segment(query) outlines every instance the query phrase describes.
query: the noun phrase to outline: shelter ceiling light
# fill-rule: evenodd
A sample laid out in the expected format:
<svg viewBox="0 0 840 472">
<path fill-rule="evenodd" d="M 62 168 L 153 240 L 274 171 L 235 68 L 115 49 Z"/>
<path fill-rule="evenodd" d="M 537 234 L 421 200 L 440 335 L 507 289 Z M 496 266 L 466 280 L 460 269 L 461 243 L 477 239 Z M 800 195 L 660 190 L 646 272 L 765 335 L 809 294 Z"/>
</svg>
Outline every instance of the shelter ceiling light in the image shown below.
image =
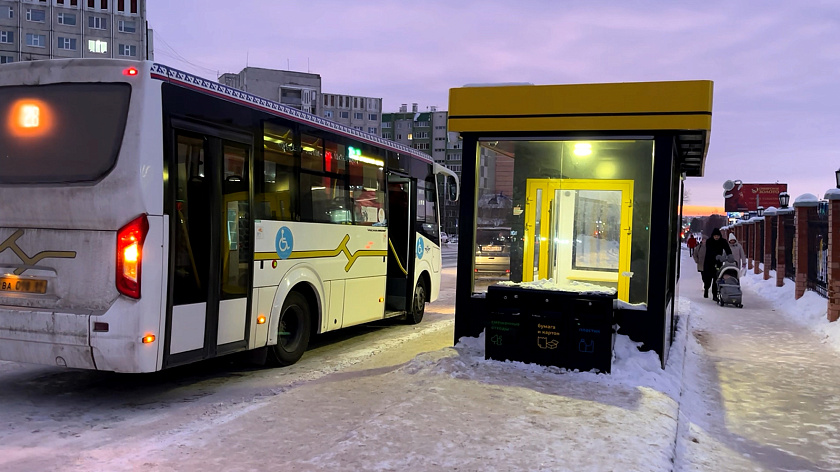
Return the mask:
<svg viewBox="0 0 840 472">
<path fill-rule="evenodd" d="M 590 143 L 576 143 L 574 147 L 574 151 L 573 151 L 576 156 L 586 156 L 591 155 L 592 151 Z"/>
</svg>

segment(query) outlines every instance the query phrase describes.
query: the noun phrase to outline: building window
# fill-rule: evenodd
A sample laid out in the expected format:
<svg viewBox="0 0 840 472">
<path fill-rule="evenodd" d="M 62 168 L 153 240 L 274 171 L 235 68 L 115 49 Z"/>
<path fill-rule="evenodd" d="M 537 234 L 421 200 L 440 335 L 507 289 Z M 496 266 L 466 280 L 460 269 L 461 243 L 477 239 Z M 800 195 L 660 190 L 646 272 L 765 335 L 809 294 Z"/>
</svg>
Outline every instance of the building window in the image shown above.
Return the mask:
<svg viewBox="0 0 840 472">
<path fill-rule="evenodd" d="M 125 0 L 117 0 L 117 11 L 122 12 L 126 11 L 125 10 Z"/>
<path fill-rule="evenodd" d="M 417 122 L 416 125 L 416 126 L 421 127 L 427 127 L 429 126 L 429 122 L 425 121 L 421 122 Z"/>
<path fill-rule="evenodd" d="M 353 107 L 356 108 L 358 108 L 358 97 L 354 97 L 353 101 L 354 103 Z"/>
<path fill-rule="evenodd" d="M 57 49 L 76 50 L 77 48 L 77 38 L 70 38 L 58 37 L 57 42 Z"/>
<path fill-rule="evenodd" d="M 107 29 L 107 19 L 102 17 L 90 16 L 88 19 L 89 27 L 93 29 L 98 29 L 103 30 Z"/>
<path fill-rule="evenodd" d="M 70 5 L 73 6 L 78 6 L 78 0 L 70 0 Z"/>
<path fill-rule="evenodd" d="M 375 134 L 377 133 L 377 128 L 375 127 L 368 127 L 368 133 Z"/>
<path fill-rule="evenodd" d="M 76 15 L 69 13 L 58 13 L 57 18 L 58 23 L 63 25 L 74 26 L 77 24 L 76 19 Z"/>
<path fill-rule="evenodd" d="M 95 53 L 103 53 L 103 54 L 108 52 L 108 46 L 106 41 L 98 40 L 88 40 L 88 51 Z"/>
<path fill-rule="evenodd" d="M 95 7 L 95 0 L 87 0 L 87 7 L 92 9 L 93 8 Z"/>
<path fill-rule="evenodd" d="M 417 143 L 414 145 L 415 149 L 422 150 L 428 150 L 429 148 L 429 144 L 427 143 Z"/>
<path fill-rule="evenodd" d="M 38 22 L 45 22 L 46 13 L 45 10 L 35 9 L 26 9 L 26 17 L 27 21 Z"/>
<path fill-rule="evenodd" d="M 390 128 L 392 127 L 392 123 L 390 122 L 383 122 L 382 124 L 382 128 Z"/>
<path fill-rule="evenodd" d="M 349 117 L 349 112 L 343 111 L 339 112 L 340 118 L 345 118 L 345 119 Z"/>
<path fill-rule="evenodd" d="M 119 20 L 118 25 L 118 31 L 126 33 L 136 33 L 136 22 L 132 20 Z"/>
<path fill-rule="evenodd" d="M 374 121 L 378 120 L 378 114 L 370 114 L 369 113 L 368 118 L 370 121 Z"/>
<path fill-rule="evenodd" d="M 14 41 L 14 32 L 12 31 L 0 31 L 0 43 L 13 43 Z"/>
<path fill-rule="evenodd" d="M 100 9 L 104 10 L 108 10 L 108 0 L 100 0 Z"/>
<path fill-rule="evenodd" d="M 354 119 L 363 119 L 363 113 L 359 112 L 354 112 Z"/>
<path fill-rule="evenodd" d="M 130 7 L 131 11 L 130 12 L 134 14 L 138 13 L 138 1 L 136 0 L 130 0 Z"/>
<path fill-rule="evenodd" d="M 38 47 L 45 47 L 46 43 L 46 36 L 37 34 L 27 33 L 26 36 L 26 42 L 27 46 Z"/>
<path fill-rule="evenodd" d="M 434 152 L 445 152 L 445 149 L 434 149 Z"/>
<path fill-rule="evenodd" d="M 332 119 L 333 117 L 333 112 L 332 110 L 328 110 L 324 112 L 324 117 Z"/>
<path fill-rule="evenodd" d="M 13 19 L 14 17 L 14 9 L 10 6 L 0 6 L 0 18 L 6 19 L 5 18 Z"/>
<path fill-rule="evenodd" d="M 135 57 L 137 54 L 137 49 L 136 45 L 130 45 L 118 44 L 118 55 L 123 56 Z"/>
<path fill-rule="evenodd" d="M 0 64 L 10 63 L 14 62 L 14 60 L 13 56 L 1 55 L 0 56 Z"/>
</svg>

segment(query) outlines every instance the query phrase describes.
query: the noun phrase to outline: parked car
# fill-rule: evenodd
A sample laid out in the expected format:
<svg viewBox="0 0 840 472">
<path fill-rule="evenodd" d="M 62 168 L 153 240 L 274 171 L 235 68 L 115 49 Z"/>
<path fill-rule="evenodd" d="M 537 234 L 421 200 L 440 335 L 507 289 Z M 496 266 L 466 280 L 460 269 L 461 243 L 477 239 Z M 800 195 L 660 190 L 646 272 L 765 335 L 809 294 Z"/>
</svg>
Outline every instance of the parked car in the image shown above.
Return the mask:
<svg viewBox="0 0 840 472">
<path fill-rule="evenodd" d="M 507 277 L 510 273 L 510 261 L 511 233 L 510 228 L 504 227 L 478 227 L 476 231 L 476 244 L 475 273 L 476 277 Z"/>
<path fill-rule="evenodd" d="M 440 239 L 442 244 L 447 244 L 449 241 L 449 237 L 446 232 L 441 231 L 440 234 Z"/>
</svg>

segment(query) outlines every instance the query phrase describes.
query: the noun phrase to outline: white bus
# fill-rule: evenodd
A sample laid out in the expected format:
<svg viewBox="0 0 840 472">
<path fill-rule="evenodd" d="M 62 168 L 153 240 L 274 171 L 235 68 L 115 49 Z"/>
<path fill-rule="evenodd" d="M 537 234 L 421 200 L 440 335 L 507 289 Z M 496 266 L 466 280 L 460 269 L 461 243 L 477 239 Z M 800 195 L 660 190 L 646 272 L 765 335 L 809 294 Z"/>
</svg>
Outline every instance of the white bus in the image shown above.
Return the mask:
<svg viewBox="0 0 840 472">
<path fill-rule="evenodd" d="M 114 60 L 74 59 L 15 63 L 0 66 L 0 262 L 0 360 L 124 372 L 148 372 L 235 352 L 253 350 L 284 366 L 296 362 L 306 349 L 311 335 L 394 316 L 420 323 L 427 302 L 438 298 L 441 266 L 439 231 L 438 177 L 457 199 L 457 176 L 411 148 L 156 63 Z"/>
</svg>

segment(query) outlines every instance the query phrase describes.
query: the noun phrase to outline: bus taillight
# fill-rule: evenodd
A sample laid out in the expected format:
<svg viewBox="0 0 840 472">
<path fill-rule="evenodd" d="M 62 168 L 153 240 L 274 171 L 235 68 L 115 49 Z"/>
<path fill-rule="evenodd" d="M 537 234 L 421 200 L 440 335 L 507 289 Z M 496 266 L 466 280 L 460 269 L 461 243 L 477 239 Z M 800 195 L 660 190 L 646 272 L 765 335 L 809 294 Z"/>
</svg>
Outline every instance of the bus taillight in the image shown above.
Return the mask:
<svg viewBox="0 0 840 472">
<path fill-rule="evenodd" d="M 140 281 L 142 262 L 142 252 L 143 244 L 149 228 L 147 216 L 143 214 L 133 220 L 119 230 L 117 234 L 116 287 L 120 293 L 133 298 L 140 299 Z"/>
</svg>

